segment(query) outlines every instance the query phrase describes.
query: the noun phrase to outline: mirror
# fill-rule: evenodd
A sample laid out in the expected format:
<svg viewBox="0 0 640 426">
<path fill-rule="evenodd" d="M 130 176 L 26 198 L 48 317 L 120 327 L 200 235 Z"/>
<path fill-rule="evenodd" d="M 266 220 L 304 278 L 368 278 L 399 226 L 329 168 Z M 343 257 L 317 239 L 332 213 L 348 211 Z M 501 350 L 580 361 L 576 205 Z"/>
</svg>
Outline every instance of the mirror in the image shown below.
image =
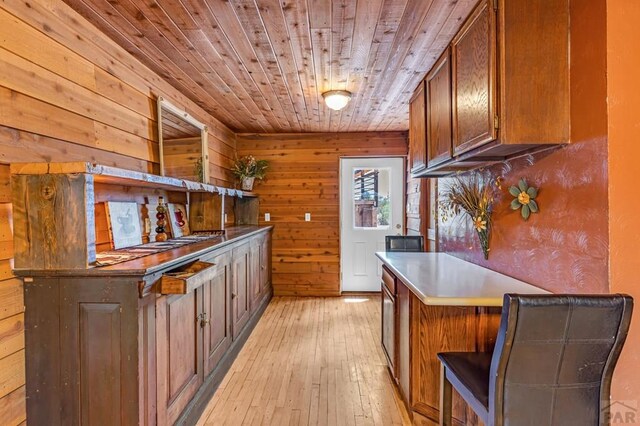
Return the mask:
<svg viewBox="0 0 640 426">
<path fill-rule="evenodd" d="M 183 110 L 178 108 L 160 96 L 158 102 L 158 129 L 160 160 L 160 175 L 208 183 L 209 179 L 207 132 L 207 127 Z"/>
</svg>

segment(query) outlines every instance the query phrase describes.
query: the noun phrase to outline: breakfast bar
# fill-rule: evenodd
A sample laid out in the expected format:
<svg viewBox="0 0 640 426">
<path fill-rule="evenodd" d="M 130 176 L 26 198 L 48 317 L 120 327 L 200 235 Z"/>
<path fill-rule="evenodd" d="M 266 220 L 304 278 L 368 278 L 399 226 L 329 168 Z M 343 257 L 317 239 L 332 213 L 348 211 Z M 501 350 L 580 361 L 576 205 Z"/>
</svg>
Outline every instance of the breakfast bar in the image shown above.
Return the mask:
<svg viewBox="0 0 640 426">
<path fill-rule="evenodd" d="M 492 351 L 497 333 L 504 293 L 545 294 L 544 290 L 513 278 L 444 253 L 413 253 L 379 252 L 375 254 L 382 262 L 381 283 L 382 301 L 382 346 L 388 361 L 389 371 L 415 424 L 433 425 L 438 421 L 440 374 L 436 353 L 450 351 Z M 454 395 L 453 420 L 464 424 L 478 424 L 475 414 L 460 397 Z"/>
</svg>

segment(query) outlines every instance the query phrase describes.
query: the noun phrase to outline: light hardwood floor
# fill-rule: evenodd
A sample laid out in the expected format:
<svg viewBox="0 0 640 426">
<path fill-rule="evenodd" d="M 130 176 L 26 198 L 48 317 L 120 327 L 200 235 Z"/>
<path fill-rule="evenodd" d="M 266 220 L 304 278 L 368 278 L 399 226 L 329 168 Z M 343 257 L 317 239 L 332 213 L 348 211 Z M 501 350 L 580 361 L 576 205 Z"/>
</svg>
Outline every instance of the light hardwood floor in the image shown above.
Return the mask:
<svg viewBox="0 0 640 426">
<path fill-rule="evenodd" d="M 380 296 L 374 295 L 327 298 L 311 298 L 277 297 L 273 299 L 244 347 L 199 420 L 198 425 L 397 425 L 410 424 L 406 411 L 391 382 L 380 345 Z"/>
</svg>

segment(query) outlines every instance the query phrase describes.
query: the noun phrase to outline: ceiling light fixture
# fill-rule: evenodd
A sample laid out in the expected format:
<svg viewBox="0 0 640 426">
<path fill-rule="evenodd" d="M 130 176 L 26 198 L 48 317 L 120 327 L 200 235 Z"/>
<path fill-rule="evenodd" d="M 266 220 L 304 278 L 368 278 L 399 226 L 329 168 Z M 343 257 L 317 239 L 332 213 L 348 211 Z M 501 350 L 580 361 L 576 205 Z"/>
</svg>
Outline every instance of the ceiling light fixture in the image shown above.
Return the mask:
<svg viewBox="0 0 640 426">
<path fill-rule="evenodd" d="M 351 98 L 351 92 L 344 90 L 332 90 L 323 93 L 322 95 L 324 99 L 327 106 L 332 109 L 338 111 L 342 109 L 347 105 Z"/>
</svg>

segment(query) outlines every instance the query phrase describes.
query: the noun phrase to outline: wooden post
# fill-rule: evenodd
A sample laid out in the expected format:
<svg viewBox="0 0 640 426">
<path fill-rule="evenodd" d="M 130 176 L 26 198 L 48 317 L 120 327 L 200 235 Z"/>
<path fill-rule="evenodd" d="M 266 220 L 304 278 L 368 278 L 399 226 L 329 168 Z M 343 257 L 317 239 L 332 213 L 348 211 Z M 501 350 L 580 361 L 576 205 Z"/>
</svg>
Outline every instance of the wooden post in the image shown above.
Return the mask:
<svg viewBox="0 0 640 426">
<path fill-rule="evenodd" d="M 96 259 L 95 236 L 94 183 L 92 175 L 80 173 L 58 174 L 45 173 L 37 175 L 12 175 L 12 192 L 15 248 L 14 259 L 16 269 L 85 269 Z"/>
</svg>

